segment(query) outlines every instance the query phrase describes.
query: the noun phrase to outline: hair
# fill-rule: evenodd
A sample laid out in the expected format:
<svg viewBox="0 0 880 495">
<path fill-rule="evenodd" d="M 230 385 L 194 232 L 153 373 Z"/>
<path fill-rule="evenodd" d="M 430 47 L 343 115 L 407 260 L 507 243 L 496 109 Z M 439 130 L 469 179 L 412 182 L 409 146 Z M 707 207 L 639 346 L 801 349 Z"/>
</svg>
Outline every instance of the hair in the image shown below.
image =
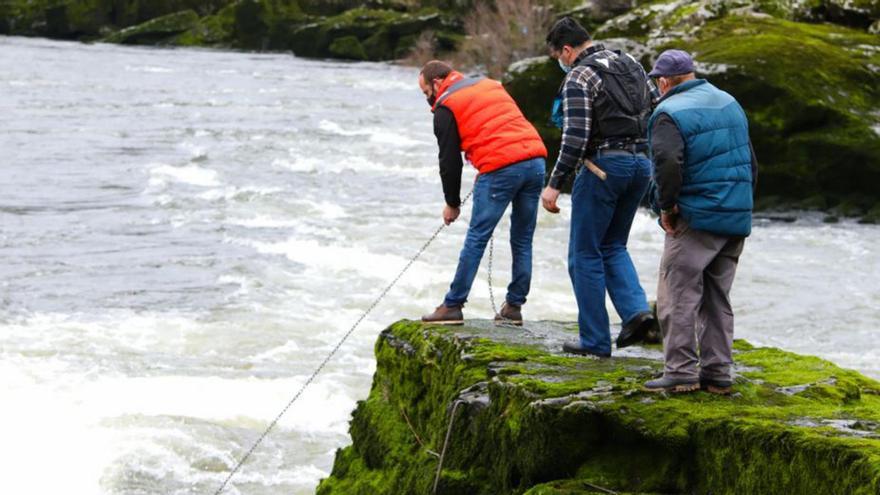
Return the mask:
<svg viewBox="0 0 880 495">
<path fill-rule="evenodd" d="M 689 73 L 681 74 L 669 76 L 662 76 L 668 79 L 672 87 L 677 86 L 687 81 L 695 78 L 695 73 L 691 72 Z"/>
<path fill-rule="evenodd" d="M 434 79 L 445 79 L 453 70 L 452 66 L 445 62 L 437 60 L 433 60 L 426 63 L 421 70 L 420 74 L 421 74 L 426 82 L 430 84 Z"/>
<path fill-rule="evenodd" d="M 591 36 L 587 30 L 573 18 L 567 16 L 558 20 L 549 31 L 546 38 L 547 45 L 552 49 L 556 51 L 562 50 L 564 46 L 578 47 L 591 40 Z"/>
</svg>

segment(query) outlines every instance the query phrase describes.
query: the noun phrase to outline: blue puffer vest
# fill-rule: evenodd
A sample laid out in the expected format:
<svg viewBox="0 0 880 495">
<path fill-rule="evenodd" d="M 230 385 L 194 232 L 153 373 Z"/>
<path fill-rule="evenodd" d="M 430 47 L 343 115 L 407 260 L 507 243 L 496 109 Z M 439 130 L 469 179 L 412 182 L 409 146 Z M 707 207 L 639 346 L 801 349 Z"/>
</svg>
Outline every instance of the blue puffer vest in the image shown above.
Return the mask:
<svg viewBox="0 0 880 495">
<path fill-rule="evenodd" d="M 751 231 L 753 200 L 750 143 L 747 118 L 742 108 L 732 96 L 702 79 L 685 82 L 669 91 L 655 110 L 648 127 L 649 136 L 655 120 L 660 114 L 668 114 L 677 125 L 685 142 L 685 156 L 682 174 L 682 187 L 677 201 L 682 218 L 693 228 L 727 236 L 748 236 Z"/>
</svg>

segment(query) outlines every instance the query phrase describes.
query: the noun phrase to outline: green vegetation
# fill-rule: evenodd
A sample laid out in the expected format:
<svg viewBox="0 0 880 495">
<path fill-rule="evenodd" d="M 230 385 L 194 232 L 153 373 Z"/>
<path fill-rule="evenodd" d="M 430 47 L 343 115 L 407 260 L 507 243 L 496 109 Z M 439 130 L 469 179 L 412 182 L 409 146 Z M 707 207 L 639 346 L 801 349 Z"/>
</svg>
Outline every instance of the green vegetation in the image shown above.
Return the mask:
<svg viewBox="0 0 880 495">
<path fill-rule="evenodd" d="M 160 44 L 167 43 L 174 36 L 189 30 L 199 22 L 199 16 L 191 9 L 180 12 L 156 18 L 139 25 L 124 29 L 108 37 L 105 41 L 126 44 Z"/>
<path fill-rule="evenodd" d="M 290 47 L 294 53 L 305 56 L 332 56 L 343 58 L 378 60 L 404 57 L 413 47 L 419 34 L 425 31 L 443 32 L 453 26 L 437 9 L 425 9 L 411 13 L 380 9 L 356 8 L 335 16 L 302 26 L 293 31 L 290 38 Z M 447 41 L 452 39 L 450 32 L 438 38 Z"/>
<path fill-rule="evenodd" d="M 735 359 L 740 370 L 733 397 L 721 397 L 701 392 L 682 396 L 651 395 L 640 386 L 663 368 L 659 360 L 646 351 L 645 356 L 599 360 L 557 354 L 558 343 L 575 332 L 572 327 L 547 322 L 528 326 L 531 333 L 482 323 L 456 328 L 433 327 L 403 320 L 383 332 L 376 346 L 377 368 L 369 398 L 359 403 L 351 424 L 352 445 L 338 452 L 332 474 L 319 485 L 318 494 L 430 493 L 439 460 L 429 452 L 441 452 L 454 403 L 460 400 L 437 493 L 561 495 L 599 493 L 598 487 L 625 493 L 831 493 L 876 494 L 880 488 L 880 384 L 853 371 L 845 370 L 823 360 L 737 342 Z"/>
</svg>

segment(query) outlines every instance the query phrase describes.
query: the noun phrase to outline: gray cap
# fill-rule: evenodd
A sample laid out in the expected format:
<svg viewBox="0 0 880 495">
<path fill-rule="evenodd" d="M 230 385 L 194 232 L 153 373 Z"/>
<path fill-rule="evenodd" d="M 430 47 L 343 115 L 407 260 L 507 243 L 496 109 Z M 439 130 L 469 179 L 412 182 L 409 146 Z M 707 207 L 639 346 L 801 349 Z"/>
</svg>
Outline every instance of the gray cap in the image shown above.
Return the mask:
<svg viewBox="0 0 880 495">
<path fill-rule="evenodd" d="M 693 60 L 690 54 L 682 50 L 671 49 L 665 51 L 659 56 L 654 65 L 653 69 L 648 75 L 651 77 L 665 77 L 686 74 L 694 72 L 694 67 Z"/>
</svg>

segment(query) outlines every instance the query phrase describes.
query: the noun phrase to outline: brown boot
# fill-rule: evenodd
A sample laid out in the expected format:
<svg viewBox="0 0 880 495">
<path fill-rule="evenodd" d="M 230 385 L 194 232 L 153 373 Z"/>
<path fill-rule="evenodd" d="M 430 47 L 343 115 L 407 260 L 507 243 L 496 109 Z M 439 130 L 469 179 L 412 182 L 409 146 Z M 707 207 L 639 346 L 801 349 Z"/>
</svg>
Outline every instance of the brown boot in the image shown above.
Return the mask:
<svg viewBox="0 0 880 495">
<path fill-rule="evenodd" d="M 510 304 L 505 302 L 502 306 L 498 314 L 496 314 L 494 320 L 496 324 L 505 324 L 521 326 L 523 323 L 522 313 L 521 311 L 522 307 Z"/>
<path fill-rule="evenodd" d="M 448 307 L 444 304 L 440 304 L 433 313 L 422 316 L 422 322 L 443 325 L 464 325 L 464 320 L 461 305 Z"/>
</svg>

